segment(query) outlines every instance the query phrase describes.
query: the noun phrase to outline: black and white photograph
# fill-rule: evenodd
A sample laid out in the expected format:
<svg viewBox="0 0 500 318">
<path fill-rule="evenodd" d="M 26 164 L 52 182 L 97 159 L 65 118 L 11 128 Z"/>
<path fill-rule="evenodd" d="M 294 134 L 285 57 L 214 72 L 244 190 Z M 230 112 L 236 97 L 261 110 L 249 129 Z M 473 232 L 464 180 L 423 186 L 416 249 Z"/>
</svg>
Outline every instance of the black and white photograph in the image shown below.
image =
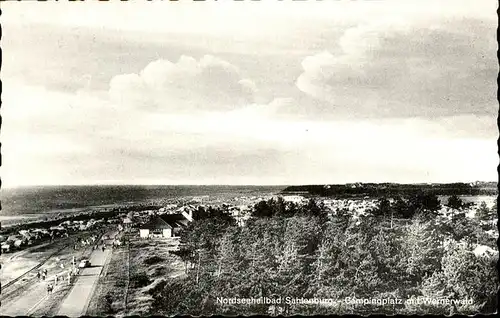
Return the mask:
<svg viewBox="0 0 500 318">
<path fill-rule="evenodd" d="M 499 149 L 497 82 L 499 73 L 497 0 L 258 0 L 85 1 L 1 1 L 1 109 L 0 316 L 65 317 L 191 316 L 400 315 L 472 315 L 498 312 L 498 216 L 497 212 Z"/>
</svg>

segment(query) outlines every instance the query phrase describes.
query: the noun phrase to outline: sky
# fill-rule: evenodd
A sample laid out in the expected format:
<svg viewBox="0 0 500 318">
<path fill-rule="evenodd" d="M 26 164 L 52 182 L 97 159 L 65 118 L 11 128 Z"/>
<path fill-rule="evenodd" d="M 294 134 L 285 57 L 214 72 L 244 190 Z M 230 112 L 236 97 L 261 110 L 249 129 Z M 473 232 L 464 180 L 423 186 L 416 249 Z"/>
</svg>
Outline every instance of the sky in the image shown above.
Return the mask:
<svg viewBox="0 0 500 318">
<path fill-rule="evenodd" d="M 2 166 L 0 170 L 3 186 L 83 184 L 254 184 L 272 185 L 366 182 L 464 182 L 497 180 L 498 103 L 496 98 L 498 67 L 496 55 L 497 3 L 493 0 L 389 0 L 292 2 L 282 1 L 239 2 L 219 0 L 203 2 L 52 2 L 1 2 L 2 44 L 3 61 L 1 75 L 3 86 L 1 116 Z"/>
</svg>

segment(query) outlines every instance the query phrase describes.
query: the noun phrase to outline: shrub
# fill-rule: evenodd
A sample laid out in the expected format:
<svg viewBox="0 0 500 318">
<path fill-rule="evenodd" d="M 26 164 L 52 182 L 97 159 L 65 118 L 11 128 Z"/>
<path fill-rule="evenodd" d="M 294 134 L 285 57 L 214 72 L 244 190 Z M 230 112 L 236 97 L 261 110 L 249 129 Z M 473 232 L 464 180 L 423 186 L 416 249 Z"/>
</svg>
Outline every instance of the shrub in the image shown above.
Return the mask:
<svg viewBox="0 0 500 318">
<path fill-rule="evenodd" d="M 134 242 L 134 248 L 140 248 L 147 247 L 151 245 L 151 242 L 149 241 L 137 241 L 139 242 Z"/>
<path fill-rule="evenodd" d="M 112 313 L 114 312 L 113 307 L 113 295 L 110 293 L 109 293 L 105 295 L 105 312 L 108 313 Z"/>
<path fill-rule="evenodd" d="M 149 285 L 151 282 L 149 278 L 146 273 L 142 272 L 134 275 L 130 278 L 130 283 L 132 288 L 140 288 Z"/>
<path fill-rule="evenodd" d="M 156 268 L 155 269 L 152 275 L 155 277 L 162 276 L 163 276 L 167 274 L 167 268 L 166 268 L 162 266 Z"/>
<path fill-rule="evenodd" d="M 150 257 L 144 260 L 144 264 L 149 265 L 153 265 L 158 263 L 164 261 L 164 258 L 155 255 L 155 256 Z"/>
<path fill-rule="evenodd" d="M 162 291 L 165 287 L 167 283 L 165 280 L 160 280 L 155 286 L 151 288 L 147 291 L 148 294 L 154 297 L 154 295 L 155 295 Z"/>
</svg>

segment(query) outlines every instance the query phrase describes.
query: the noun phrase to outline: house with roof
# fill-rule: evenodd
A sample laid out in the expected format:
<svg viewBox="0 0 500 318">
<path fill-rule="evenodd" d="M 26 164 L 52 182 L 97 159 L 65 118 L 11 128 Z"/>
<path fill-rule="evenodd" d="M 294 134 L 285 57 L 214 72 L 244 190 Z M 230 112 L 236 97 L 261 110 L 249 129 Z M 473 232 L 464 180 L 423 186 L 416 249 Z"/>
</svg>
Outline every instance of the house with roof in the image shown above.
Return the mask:
<svg viewBox="0 0 500 318">
<path fill-rule="evenodd" d="M 3 242 L 1 245 L 1 252 L 4 253 L 10 252 L 12 248 L 12 244 L 9 242 Z"/>
<path fill-rule="evenodd" d="M 133 223 L 131 218 L 129 217 L 127 217 L 123 219 L 123 227 L 126 229 L 132 227 L 132 225 Z"/>
<path fill-rule="evenodd" d="M 180 214 L 185 217 L 184 218 L 190 222 L 193 220 L 193 212 L 197 210 L 197 208 L 191 205 L 186 205 L 188 206 L 183 206 L 176 210 L 177 213 L 169 215 L 178 215 Z"/>
<path fill-rule="evenodd" d="M 165 238 L 170 237 L 177 236 L 179 232 L 183 227 L 187 226 L 190 221 L 182 214 L 166 214 L 159 216 L 153 216 L 150 221 L 146 223 L 139 228 L 139 233 L 141 238 Z"/>
<path fill-rule="evenodd" d="M 171 225 L 166 222 L 160 217 L 154 217 L 148 222 L 140 227 L 139 232 L 141 238 L 162 237 L 172 237 L 172 229 Z"/>
<path fill-rule="evenodd" d="M 17 237 L 16 239 L 11 242 L 13 242 L 13 246 L 17 248 L 21 248 L 22 246 L 27 245 L 27 241 L 28 242 L 25 238 L 21 237 Z"/>
</svg>

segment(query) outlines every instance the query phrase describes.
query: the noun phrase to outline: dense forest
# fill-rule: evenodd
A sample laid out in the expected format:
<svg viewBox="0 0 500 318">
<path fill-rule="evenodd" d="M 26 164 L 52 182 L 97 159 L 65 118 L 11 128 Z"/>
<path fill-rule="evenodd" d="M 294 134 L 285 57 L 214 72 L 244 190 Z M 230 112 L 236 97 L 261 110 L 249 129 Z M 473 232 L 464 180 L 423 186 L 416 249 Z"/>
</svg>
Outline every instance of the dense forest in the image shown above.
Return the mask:
<svg viewBox="0 0 500 318">
<path fill-rule="evenodd" d="M 311 195 L 330 196 L 382 196 L 405 195 L 412 195 L 420 191 L 431 192 L 436 195 L 496 195 L 498 191 L 497 183 L 493 182 L 482 182 L 477 184 L 461 183 L 437 184 L 407 184 L 385 183 L 363 183 L 335 185 L 309 185 L 289 186 L 283 190 L 283 194 L 298 192 L 306 193 Z"/>
<path fill-rule="evenodd" d="M 229 314 L 249 315 L 254 314 L 272 315 L 319 314 L 395 314 L 455 314 L 490 313 L 496 311 L 497 274 L 496 267 L 497 257 L 477 257 L 471 251 L 478 243 L 496 248 L 496 241 L 484 232 L 495 225 L 483 221 L 495 218 L 496 210 L 481 205 L 475 219 L 464 216 L 469 207 L 454 195 L 447 203 L 457 211 L 449 222 L 441 222 L 436 214 L 440 204 L 436 197 L 428 194 L 397 198 L 393 203 L 386 199 L 381 199 L 370 215 L 355 220 L 347 210 L 328 211 L 322 204 L 312 200 L 302 205 L 286 202 L 281 198 L 262 201 L 254 206 L 252 216 L 244 227 L 236 225 L 234 219 L 223 210 L 216 208 L 200 209 L 196 219 L 181 234 L 181 248 L 177 253 L 185 262 L 187 275 L 158 284 L 149 292 L 154 298 L 154 313 L 163 315 L 186 314 L 196 315 Z M 469 300 L 468 304 L 421 304 L 355 305 L 340 301 L 336 306 L 312 304 L 282 304 L 274 306 L 262 304 L 219 304 L 216 297 L 239 298 L 280 297 L 343 299 L 347 297 L 364 298 L 406 299 L 417 297 Z"/>
</svg>

